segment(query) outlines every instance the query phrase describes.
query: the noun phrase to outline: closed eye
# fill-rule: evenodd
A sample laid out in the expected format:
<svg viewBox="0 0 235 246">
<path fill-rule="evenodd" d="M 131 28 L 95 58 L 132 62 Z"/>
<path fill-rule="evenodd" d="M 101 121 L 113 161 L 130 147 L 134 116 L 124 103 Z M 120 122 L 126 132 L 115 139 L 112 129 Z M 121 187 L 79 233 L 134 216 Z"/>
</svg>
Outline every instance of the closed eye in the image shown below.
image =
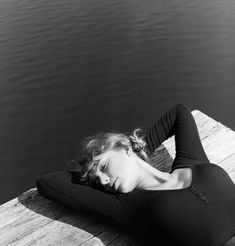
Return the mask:
<svg viewBox="0 0 235 246">
<path fill-rule="evenodd" d="M 106 169 L 107 165 L 108 164 L 103 164 L 101 167 L 101 171 L 104 171 Z"/>
</svg>

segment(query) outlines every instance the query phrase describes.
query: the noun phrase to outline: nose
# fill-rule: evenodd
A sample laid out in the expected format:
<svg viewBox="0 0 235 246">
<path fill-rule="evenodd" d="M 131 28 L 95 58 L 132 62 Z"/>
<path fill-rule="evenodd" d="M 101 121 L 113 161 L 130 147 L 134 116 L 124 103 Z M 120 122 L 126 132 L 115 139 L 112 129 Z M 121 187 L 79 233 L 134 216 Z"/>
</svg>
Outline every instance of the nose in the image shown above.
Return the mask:
<svg viewBox="0 0 235 246">
<path fill-rule="evenodd" d="M 109 183 L 109 181 L 110 181 L 108 176 L 102 173 L 99 175 L 98 174 L 98 178 L 100 182 L 100 184 L 105 185 Z"/>
</svg>

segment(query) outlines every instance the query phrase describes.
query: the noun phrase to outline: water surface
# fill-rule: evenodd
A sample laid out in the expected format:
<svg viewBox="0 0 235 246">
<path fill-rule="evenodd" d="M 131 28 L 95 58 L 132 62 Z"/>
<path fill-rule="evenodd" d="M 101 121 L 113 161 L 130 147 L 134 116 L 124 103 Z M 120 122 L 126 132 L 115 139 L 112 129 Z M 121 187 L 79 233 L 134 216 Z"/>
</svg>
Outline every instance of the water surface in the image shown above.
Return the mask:
<svg viewBox="0 0 235 246">
<path fill-rule="evenodd" d="M 218 1 L 218 0 L 199 1 L 177 0 L 172 2 L 133 0 L 110 1 L 80 0 L 56 1 L 0 0 L 0 170 L 0 204 L 35 186 L 35 180 L 45 173 L 64 169 L 64 158 L 72 158 L 76 155 L 79 144 L 84 137 L 101 130 L 111 130 L 128 132 L 139 126 L 147 128 L 166 110 L 177 102 L 184 102 L 193 109 L 197 108 L 235 130 L 234 98 L 235 86 L 235 2 L 231 0 Z"/>
</svg>

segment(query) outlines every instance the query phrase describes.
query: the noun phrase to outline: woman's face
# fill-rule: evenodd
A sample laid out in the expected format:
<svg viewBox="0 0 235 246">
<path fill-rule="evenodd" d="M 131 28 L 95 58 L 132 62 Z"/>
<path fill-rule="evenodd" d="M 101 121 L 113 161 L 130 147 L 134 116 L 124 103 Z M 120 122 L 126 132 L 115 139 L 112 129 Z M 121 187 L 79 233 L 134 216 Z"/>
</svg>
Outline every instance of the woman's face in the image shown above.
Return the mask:
<svg viewBox="0 0 235 246">
<path fill-rule="evenodd" d="M 138 165 L 135 160 L 133 152 L 131 150 L 127 152 L 127 151 L 123 149 L 121 150 L 109 150 L 104 153 L 94 157 L 93 162 L 94 160 L 94 165 L 89 173 L 91 175 L 92 179 L 101 184 L 106 190 L 114 192 L 116 191 L 120 192 L 125 193 L 129 192 L 135 189 L 138 183 L 139 173 Z"/>
</svg>

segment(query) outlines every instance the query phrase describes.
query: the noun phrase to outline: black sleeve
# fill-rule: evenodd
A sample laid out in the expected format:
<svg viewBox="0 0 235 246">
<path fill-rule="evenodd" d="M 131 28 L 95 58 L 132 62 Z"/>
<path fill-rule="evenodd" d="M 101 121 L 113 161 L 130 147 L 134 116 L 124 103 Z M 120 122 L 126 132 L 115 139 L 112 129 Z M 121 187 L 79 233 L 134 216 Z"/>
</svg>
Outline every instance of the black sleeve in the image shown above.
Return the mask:
<svg viewBox="0 0 235 246">
<path fill-rule="evenodd" d="M 140 209 L 145 200 L 138 194 L 134 192 L 126 193 L 110 193 L 101 191 L 85 185 L 81 185 L 75 184 L 71 182 L 71 177 L 69 173 L 65 171 L 61 171 L 45 175 L 40 179 L 36 183 L 39 194 L 53 201 L 61 204 L 74 210 L 83 210 L 81 211 L 96 213 L 114 221 L 118 223 L 124 223 L 130 219 L 134 213 Z"/>
<path fill-rule="evenodd" d="M 186 105 L 182 104 L 177 104 L 164 114 L 153 126 L 146 134 L 146 141 L 151 152 L 152 152 L 163 142 L 171 136 L 175 135 L 176 153 L 176 159 L 184 158 L 196 160 L 204 162 L 209 162 L 209 161 L 202 146 L 197 127 L 194 119 L 189 109 Z"/>
</svg>

